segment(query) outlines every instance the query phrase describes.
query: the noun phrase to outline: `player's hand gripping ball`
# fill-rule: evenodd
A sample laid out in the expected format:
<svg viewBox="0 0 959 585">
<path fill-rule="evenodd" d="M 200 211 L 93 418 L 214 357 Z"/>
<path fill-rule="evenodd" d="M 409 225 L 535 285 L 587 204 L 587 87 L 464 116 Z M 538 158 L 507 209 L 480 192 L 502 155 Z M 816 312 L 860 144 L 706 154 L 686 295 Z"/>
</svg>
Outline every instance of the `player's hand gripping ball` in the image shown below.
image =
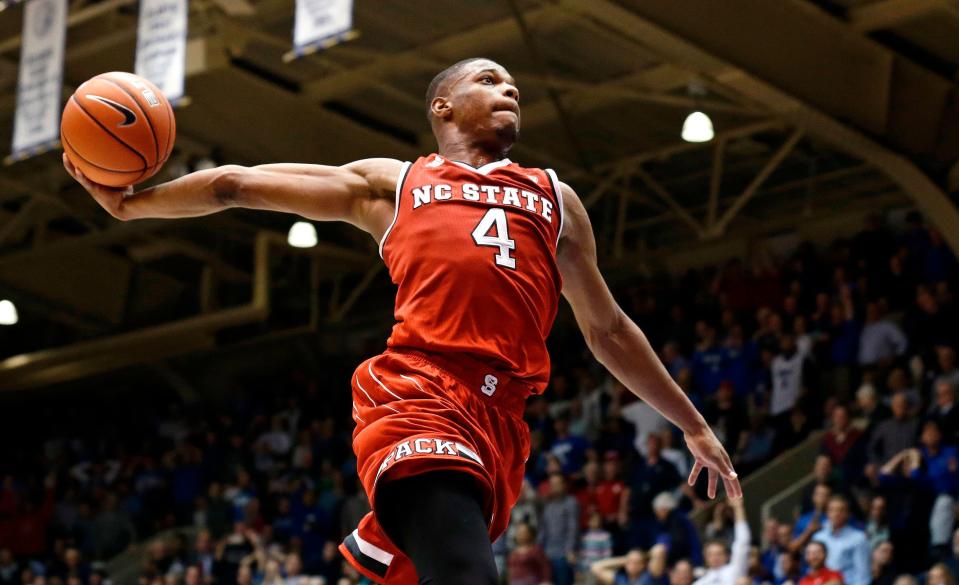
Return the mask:
<svg viewBox="0 0 959 585">
<path fill-rule="evenodd" d="M 79 86 L 65 106 L 61 122 L 61 141 L 68 160 L 90 180 L 101 185 L 113 187 L 126 187 L 143 181 L 155 174 L 168 158 L 172 150 L 176 130 L 173 110 L 167 99 L 156 86 L 144 78 L 126 72 L 111 72 L 96 76 Z"/>
</svg>

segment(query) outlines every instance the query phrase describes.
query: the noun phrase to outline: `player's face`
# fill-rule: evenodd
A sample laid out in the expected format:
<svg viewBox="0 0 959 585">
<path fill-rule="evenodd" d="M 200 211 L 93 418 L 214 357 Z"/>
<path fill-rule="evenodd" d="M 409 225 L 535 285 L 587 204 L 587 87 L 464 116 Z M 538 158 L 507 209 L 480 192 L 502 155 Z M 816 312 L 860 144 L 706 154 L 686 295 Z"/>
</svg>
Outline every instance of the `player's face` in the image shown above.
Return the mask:
<svg viewBox="0 0 959 585">
<path fill-rule="evenodd" d="M 449 98 L 452 102 L 454 119 L 458 121 L 461 126 L 473 129 L 477 134 L 494 136 L 499 141 L 511 144 L 517 139 L 520 127 L 519 91 L 516 87 L 516 82 L 504 68 L 494 62 L 482 60 L 469 64 L 451 87 Z"/>
</svg>

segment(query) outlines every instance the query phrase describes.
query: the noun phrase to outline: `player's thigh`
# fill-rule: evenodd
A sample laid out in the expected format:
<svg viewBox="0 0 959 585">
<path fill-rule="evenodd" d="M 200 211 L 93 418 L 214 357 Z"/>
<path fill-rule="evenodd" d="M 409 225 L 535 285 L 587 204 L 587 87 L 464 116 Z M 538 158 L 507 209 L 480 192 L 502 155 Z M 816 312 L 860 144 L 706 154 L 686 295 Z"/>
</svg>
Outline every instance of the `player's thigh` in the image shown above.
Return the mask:
<svg viewBox="0 0 959 585">
<path fill-rule="evenodd" d="M 474 477 L 462 471 L 436 471 L 389 481 L 380 486 L 375 513 L 380 524 L 391 540 L 412 560 L 421 583 L 440 585 L 491 585 L 497 582 L 497 573 L 490 543 L 487 523 L 484 517 L 482 488 Z"/>
</svg>

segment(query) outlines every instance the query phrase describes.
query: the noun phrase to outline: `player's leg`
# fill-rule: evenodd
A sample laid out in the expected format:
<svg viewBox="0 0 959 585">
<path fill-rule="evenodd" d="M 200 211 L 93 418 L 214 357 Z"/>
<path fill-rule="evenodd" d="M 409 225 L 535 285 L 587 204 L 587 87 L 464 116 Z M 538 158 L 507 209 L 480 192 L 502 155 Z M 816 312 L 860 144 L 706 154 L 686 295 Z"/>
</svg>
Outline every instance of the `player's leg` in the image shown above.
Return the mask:
<svg viewBox="0 0 959 585">
<path fill-rule="evenodd" d="M 474 479 L 464 472 L 448 471 L 438 471 L 387 482 L 378 488 L 376 503 L 376 517 L 389 538 L 414 562 L 420 585 L 496 585 L 498 578 L 479 490 Z"/>
</svg>

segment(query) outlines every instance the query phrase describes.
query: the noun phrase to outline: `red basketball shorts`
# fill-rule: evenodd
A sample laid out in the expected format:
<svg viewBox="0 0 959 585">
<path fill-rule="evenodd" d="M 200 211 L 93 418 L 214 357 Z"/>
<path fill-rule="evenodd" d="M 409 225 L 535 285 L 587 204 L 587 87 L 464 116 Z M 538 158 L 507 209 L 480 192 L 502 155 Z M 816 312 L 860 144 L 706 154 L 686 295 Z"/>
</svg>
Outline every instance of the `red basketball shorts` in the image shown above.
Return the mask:
<svg viewBox="0 0 959 585">
<path fill-rule="evenodd" d="M 531 391 L 529 386 L 474 359 L 459 356 L 428 354 L 417 351 L 392 349 L 362 363 L 357 369 L 352 380 L 353 416 L 356 425 L 353 435 L 353 448 L 358 460 L 358 475 L 375 511 L 377 487 L 394 480 L 438 470 L 457 470 L 471 475 L 482 489 L 491 542 L 506 530 L 513 505 L 520 493 L 526 460 L 529 453 L 529 432 L 523 418 L 525 400 Z M 369 513 L 339 547 L 343 555 L 359 572 L 376 582 L 392 585 L 415 585 L 419 582 L 412 561 L 395 547 L 378 524 L 374 513 Z"/>
</svg>

